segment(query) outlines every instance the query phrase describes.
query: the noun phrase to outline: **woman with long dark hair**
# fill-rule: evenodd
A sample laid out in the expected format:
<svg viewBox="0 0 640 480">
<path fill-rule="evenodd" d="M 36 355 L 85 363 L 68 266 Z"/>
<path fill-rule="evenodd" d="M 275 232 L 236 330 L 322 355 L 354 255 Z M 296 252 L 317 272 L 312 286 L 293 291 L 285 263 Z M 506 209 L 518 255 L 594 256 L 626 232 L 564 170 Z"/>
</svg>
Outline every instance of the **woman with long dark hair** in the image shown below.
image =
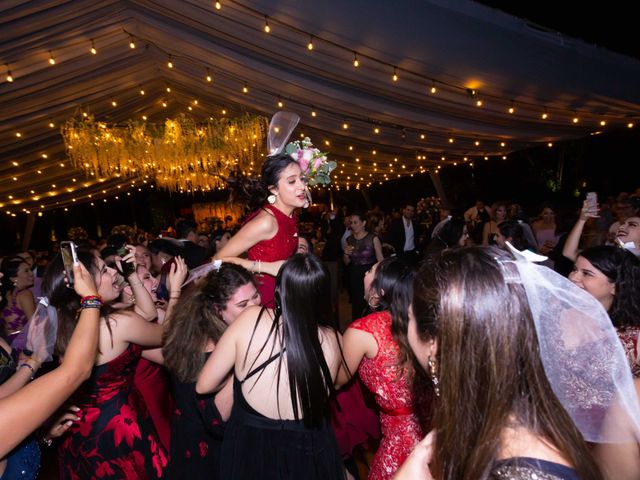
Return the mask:
<svg viewBox="0 0 640 480">
<path fill-rule="evenodd" d="M 422 267 L 415 279 L 413 310 L 408 332 L 410 344 L 420 364 L 431 376 L 434 389 L 439 396 L 434 415 L 434 431 L 415 451 L 402 468 L 398 479 L 432 479 L 557 478 L 567 480 L 599 480 L 603 477 L 585 441 L 612 441 L 611 437 L 605 438 L 601 429 L 603 414 L 609 411 L 619 393 L 633 390 L 631 376 L 623 371 L 625 359 L 605 312 L 596 301 L 550 269 L 532 264 L 497 248 L 472 247 L 444 252 L 441 257 Z M 629 402 L 631 415 L 625 417 L 627 424 L 639 421 L 634 417 L 636 408 Z"/>
<path fill-rule="evenodd" d="M 250 272 L 240 266 L 232 264 L 223 264 L 219 269 L 211 272 L 193 288 L 183 294 L 170 318 L 168 326 L 163 336 L 163 354 L 166 366 L 169 370 L 175 402 L 171 425 L 171 449 L 170 478 L 187 478 L 191 480 L 219 478 L 220 450 L 225 422 L 229 416 L 233 400 L 232 382 L 215 395 L 196 395 L 195 384 L 199 373 L 226 329 L 246 308 L 260 304 L 260 297 Z"/>
<path fill-rule="evenodd" d="M 274 304 L 275 275 L 285 260 L 295 252 L 298 244 L 295 210 L 304 206 L 307 201 L 307 182 L 299 164 L 291 155 L 284 153 L 268 156 L 264 162 L 260 179 L 254 180 L 245 178 L 238 180 L 252 208 L 257 208 L 245 221 L 242 227 L 216 254 L 214 258 L 230 261 L 246 252 L 250 263 L 247 268 L 255 274 L 263 305 L 273 308 Z M 266 263 L 273 264 L 268 267 Z"/>
<path fill-rule="evenodd" d="M 78 251 L 78 259 L 93 276 L 102 303 L 99 348 L 91 378 L 75 394 L 72 403 L 80 408 L 81 418 L 73 424 L 60 446 L 60 478 L 92 478 L 98 471 L 103 478 L 125 478 L 132 475 L 142 478 L 161 478 L 167 463 L 167 457 L 154 429 L 138 391 L 133 387 L 133 377 L 138 361 L 143 354 L 141 346 L 160 346 L 162 334 L 162 326 L 147 321 L 131 310 L 109 311 L 108 305 L 117 299 L 120 293 L 115 270 L 107 267 L 102 259 L 84 251 Z M 71 334 L 77 322 L 77 310 L 81 306 L 78 297 L 65 284 L 62 257 L 58 254 L 49 265 L 43 277 L 43 293 L 48 297 L 50 305 L 56 308 L 58 318 L 57 351 L 64 358 Z M 87 299 L 88 304 L 99 299 Z"/>
<path fill-rule="evenodd" d="M 413 269 L 398 257 L 390 257 L 376 264 L 365 274 L 364 285 L 368 303 L 375 312 L 353 322 L 344 333 L 343 344 L 345 367 L 341 369 L 337 383 L 345 383 L 357 369 L 366 387 L 374 394 L 379 407 L 382 430 L 382 439 L 371 464 L 369 475 L 370 480 L 390 479 L 425 433 L 422 429 L 414 409 L 415 400 L 411 388 L 412 370 L 409 347 L 407 341 L 408 309 L 412 299 Z"/>
<path fill-rule="evenodd" d="M 278 275 L 275 293 L 276 310 L 257 307 L 247 308 L 225 332 L 198 377 L 196 391 L 202 394 L 211 392 L 223 385 L 229 373 L 234 375 L 234 398 L 232 414 L 224 434 L 221 457 L 221 478 L 248 479 L 344 479 L 344 472 L 334 436 L 328 424 L 331 397 L 335 391 L 333 385 L 342 361 L 338 334 L 332 327 L 328 272 L 320 260 L 311 255 L 296 254 L 286 261 Z"/>
</svg>

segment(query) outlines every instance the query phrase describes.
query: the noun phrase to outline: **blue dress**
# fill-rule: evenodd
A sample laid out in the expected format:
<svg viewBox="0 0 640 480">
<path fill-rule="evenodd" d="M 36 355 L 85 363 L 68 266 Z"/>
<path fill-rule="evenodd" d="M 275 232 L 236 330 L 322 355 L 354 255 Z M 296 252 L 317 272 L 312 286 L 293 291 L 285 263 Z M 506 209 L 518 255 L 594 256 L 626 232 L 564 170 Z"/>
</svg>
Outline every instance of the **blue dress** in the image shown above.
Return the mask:
<svg viewBox="0 0 640 480">
<path fill-rule="evenodd" d="M 0 480 L 32 480 L 37 478 L 40 466 L 40 450 L 36 441 L 31 438 L 28 438 L 11 451 L 6 457 L 7 461 L 4 473 L 0 476 Z M 9 353 L 0 346 L 0 384 L 4 383 L 16 370 L 15 362 Z"/>
</svg>

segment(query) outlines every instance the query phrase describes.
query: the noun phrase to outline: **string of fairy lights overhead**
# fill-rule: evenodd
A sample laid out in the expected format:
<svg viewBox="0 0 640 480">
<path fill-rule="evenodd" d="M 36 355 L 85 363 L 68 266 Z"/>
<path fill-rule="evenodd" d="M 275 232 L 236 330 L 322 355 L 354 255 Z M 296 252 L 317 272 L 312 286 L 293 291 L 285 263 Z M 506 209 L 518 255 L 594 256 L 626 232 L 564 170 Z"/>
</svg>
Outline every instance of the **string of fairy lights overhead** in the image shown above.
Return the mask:
<svg viewBox="0 0 640 480">
<path fill-rule="evenodd" d="M 243 95 L 257 94 L 272 98 L 274 107 L 307 112 L 308 128 L 320 133 L 327 131 L 312 125 L 319 120 L 329 120 L 336 125 L 333 134 L 339 139 L 336 143 L 325 137 L 319 147 L 330 151 L 338 162 L 330 188 L 358 188 L 405 176 L 428 173 L 430 167 L 436 173 L 444 166 L 473 165 L 476 160 L 494 158 L 506 159 L 508 152 L 526 145 L 513 139 L 508 142 L 494 136 L 446 132 L 429 127 L 421 128 L 328 110 L 295 97 L 287 96 L 251 82 L 213 64 L 163 48 L 150 40 L 122 29 L 129 50 L 140 50 L 140 46 L 151 47 L 166 58 L 166 69 L 176 71 L 184 64 L 202 71 L 202 81 L 206 84 L 234 83 Z M 300 37 L 300 45 L 311 55 L 328 48 L 350 55 L 349 74 L 372 64 L 379 69 L 389 69 L 389 85 L 421 84 L 425 99 L 437 97 L 443 92 L 442 102 L 456 94 L 455 104 L 473 103 L 479 109 L 544 123 L 548 121 L 599 128 L 624 125 L 632 129 L 635 125 L 635 118 L 625 113 L 596 114 L 571 108 L 548 107 L 534 102 L 510 99 L 492 93 L 487 89 L 482 92 L 464 85 L 457 85 L 401 67 L 293 26 L 235 1 L 229 0 L 212 4 L 212 10 L 222 16 L 227 7 L 246 14 L 250 20 L 239 24 L 246 28 L 261 21 L 263 34 L 276 37 L 279 29 Z M 9 195 L 8 200 L 0 199 L 0 209 L 16 208 L 29 203 L 18 211 L 29 213 L 37 208 L 44 209 L 52 206 L 43 199 L 61 198 L 55 202 L 56 208 L 67 208 L 81 201 L 93 201 L 94 194 L 71 196 L 81 188 L 93 188 L 107 179 L 92 179 L 79 185 L 74 177 L 71 185 L 61 188 L 52 183 L 50 189 L 43 188 L 41 192 L 30 190 L 29 194 Z M 172 100 L 185 109 L 186 115 L 225 115 L 233 113 L 228 107 L 211 106 L 206 100 L 193 99 L 186 102 L 175 101 L 178 96 L 191 97 L 181 93 L 181 88 L 166 83 L 162 97 L 155 102 L 154 108 L 167 108 Z M 68 54 L 65 49 L 77 49 L 77 44 L 48 51 L 48 68 L 57 65 Z M 20 72 L 15 62 L 5 62 L 5 81 L 10 84 L 20 81 Z M 382 144 L 375 139 L 392 134 L 407 143 L 412 142 L 411 148 Z M 136 185 L 123 182 L 100 191 L 102 195 L 116 195 L 123 187 L 140 188 Z M 87 43 L 87 54 L 97 56 L 103 36 L 96 36 Z M 456 155 L 446 154 L 443 148 L 433 148 L 438 143 L 453 145 L 469 153 Z M 348 133 L 367 131 L 373 140 L 365 141 L 348 138 Z M 29 129 L 14 131 L 15 142 L 27 141 Z M 126 100 L 113 97 L 106 106 L 95 105 L 95 108 L 115 108 Z M 151 97 L 150 92 L 141 83 L 135 87 L 135 96 Z M 47 129 L 57 129 L 65 119 L 50 119 L 46 124 Z M 0 171 L 23 166 L 24 161 L 10 160 L 10 165 L 2 165 Z M 21 174 L 9 175 L 15 184 L 20 184 Z M 229 87 L 221 86 L 220 92 L 230 93 Z M 148 114 L 141 114 L 139 120 L 148 121 Z M 80 114 L 86 116 L 90 114 L 85 107 Z M 5 213 L 15 216 L 16 211 L 9 209 Z M 40 158 L 47 159 L 49 154 L 42 152 Z M 407 161 L 407 150 L 414 151 Z M 235 18 L 225 17 L 227 21 L 236 22 Z M 186 188 L 182 193 L 196 193 Z M 59 161 L 60 168 L 64 168 L 64 161 Z M 56 158 L 64 159 L 61 151 Z M 279 40 L 290 41 L 281 35 Z"/>
</svg>

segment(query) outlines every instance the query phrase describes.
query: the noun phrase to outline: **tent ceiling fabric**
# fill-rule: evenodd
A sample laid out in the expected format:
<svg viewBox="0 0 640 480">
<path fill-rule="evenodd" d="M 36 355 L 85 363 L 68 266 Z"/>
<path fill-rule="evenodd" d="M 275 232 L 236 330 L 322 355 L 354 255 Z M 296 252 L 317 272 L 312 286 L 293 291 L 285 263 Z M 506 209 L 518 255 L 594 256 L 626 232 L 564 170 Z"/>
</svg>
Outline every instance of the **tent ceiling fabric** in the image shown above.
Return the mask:
<svg viewBox="0 0 640 480">
<path fill-rule="evenodd" d="M 438 165 L 462 164 L 488 156 L 500 156 L 535 144 L 585 136 L 603 128 L 622 128 L 637 118 L 640 102 L 640 62 L 531 25 L 524 21 L 470 1 L 398 0 L 394 2 L 282 0 L 224 1 L 217 10 L 213 1 L 138 0 L 104 1 L 5 0 L 0 6 L 0 65 L 0 126 L 0 209 L 12 212 L 45 210 L 98 199 L 143 186 L 121 178 L 100 179 L 73 168 L 66 156 L 59 127 L 68 119 L 85 111 L 101 121 L 118 124 L 133 119 L 159 123 L 183 113 L 201 119 L 247 112 L 271 117 L 280 102 L 303 118 L 295 134 L 304 133 L 339 162 L 335 184 L 353 186 L 433 169 Z M 14 81 L 6 81 L 9 68 Z M 267 21 L 272 31 L 263 31 Z M 98 53 L 91 54 L 92 41 Z"/>
</svg>

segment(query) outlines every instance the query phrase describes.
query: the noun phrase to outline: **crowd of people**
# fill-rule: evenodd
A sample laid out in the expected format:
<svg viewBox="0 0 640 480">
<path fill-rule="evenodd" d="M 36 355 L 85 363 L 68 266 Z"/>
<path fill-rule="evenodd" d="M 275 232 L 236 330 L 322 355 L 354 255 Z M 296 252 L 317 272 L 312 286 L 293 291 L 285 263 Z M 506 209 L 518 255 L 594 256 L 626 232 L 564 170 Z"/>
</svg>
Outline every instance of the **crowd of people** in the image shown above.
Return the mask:
<svg viewBox="0 0 640 480">
<path fill-rule="evenodd" d="M 2 258 L 0 368 L 0 478 L 36 478 L 40 459 L 39 444 L 57 443 L 60 479 L 125 478 L 318 479 L 363 478 L 354 456 L 359 450 L 374 452 L 367 474 L 370 479 L 485 479 L 489 478 L 618 479 L 640 478 L 640 411 L 634 378 L 640 377 L 640 259 L 640 198 L 637 191 L 598 204 L 586 201 L 571 221 L 559 218 L 550 204 L 543 205 L 537 217 L 528 219 L 516 202 L 497 202 L 489 209 L 480 200 L 464 212 L 429 198 L 386 213 L 378 206 L 366 212 L 327 208 L 315 217 L 302 211 L 308 203 L 307 174 L 295 155 L 276 152 L 265 159 L 260 180 L 242 178 L 252 211 L 237 228 L 220 221 L 214 233 L 199 230 L 199 224 L 182 218 L 171 228 L 176 237 L 118 233 L 103 240 L 77 240 L 77 261 L 69 273 L 59 252 L 45 257 L 22 251 Z M 349 293 L 352 316 L 338 318 L 341 288 Z"/>
</svg>

